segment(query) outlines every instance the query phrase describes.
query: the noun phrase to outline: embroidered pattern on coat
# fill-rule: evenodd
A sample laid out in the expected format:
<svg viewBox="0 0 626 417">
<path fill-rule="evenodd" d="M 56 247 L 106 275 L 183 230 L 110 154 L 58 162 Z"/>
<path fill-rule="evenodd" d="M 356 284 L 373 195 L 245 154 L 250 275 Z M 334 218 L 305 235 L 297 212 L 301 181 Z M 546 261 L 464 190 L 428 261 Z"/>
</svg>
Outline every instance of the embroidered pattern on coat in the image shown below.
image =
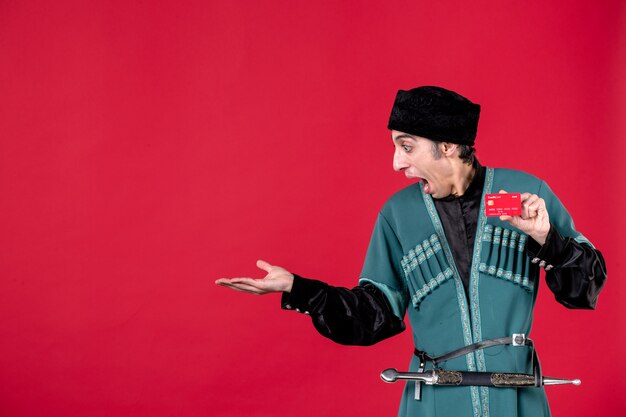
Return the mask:
<svg viewBox="0 0 626 417">
<path fill-rule="evenodd" d="M 423 298 L 427 296 L 430 293 L 438 286 L 443 282 L 453 276 L 453 271 L 451 268 L 447 268 L 446 270 L 440 273 L 434 278 L 432 279 L 420 289 L 416 291 L 412 297 L 412 301 L 414 305 L 419 305 Z"/>
<path fill-rule="evenodd" d="M 481 198 L 477 223 L 477 232 L 475 237 L 471 271 L 470 278 L 470 290 L 471 310 L 474 342 L 482 341 L 482 332 L 481 315 L 479 295 L 479 283 L 480 277 L 478 265 L 481 259 L 483 234 L 485 234 L 487 219 L 485 215 L 484 198 Z M 480 395 L 482 402 L 482 417 L 489 417 L 489 391 L 487 387 L 480 387 Z M 485 182 L 483 190 L 483 195 L 491 192 L 493 177 L 493 170 L 488 168 L 486 172 Z M 480 349 L 475 352 L 478 370 L 482 372 L 486 372 L 486 364 L 483 350 Z"/>
<path fill-rule="evenodd" d="M 493 244 L 511 248 L 512 249 L 516 249 L 523 253 L 527 239 L 527 235 L 516 231 L 488 224 L 484 226 L 483 242 L 492 242 Z"/>
<path fill-rule="evenodd" d="M 459 306 L 464 339 L 466 346 L 472 344 L 472 331 L 470 325 L 470 315 L 466 301 L 464 288 L 460 278 L 449 246 L 446 244 L 441 246 L 449 264 L 453 269 L 453 275 L 456 288 L 458 306 Z M 445 234 L 433 201 L 431 196 L 423 192 L 423 186 L 420 182 L 420 186 L 426 207 L 434 227 L 441 241 L 445 241 Z M 471 386 L 470 388 L 474 417 L 482 416 L 481 409 L 478 386 Z M 465 355 L 468 371 L 476 371 L 476 364 L 472 352 Z"/>
<path fill-rule="evenodd" d="M 527 291 L 531 292 L 534 291 L 534 282 L 529 277 L 529 273 L 528 258 L 525 252 L 525 248 L 528 237 L 527 235 L 518 231 L 488 224 L 483 226 L 482 243 L 486 256 L 481 256 L 481 262 L 477 262 L 478 267 L 478 271 L 520 286 Z"/>
<path fill-rule="evenodd" d="M 497 268 L 492 265 L 490 266 L 484 263 L 480 263 L 479 267 L 479 271 L 511 282 L 521 286 L 523 288 L 530 292 L 534 291 L 534 283 L 530 280 L 528 276 L 523 276 L 519 274 L 515 274 L 511 271 L 505 270 L 502 268 Z"/>
<path fill-rule="evenodd" d="M 407 282 L 413 283 L 411 298 L 414 307 L 418 308 L 422 300 L 440 285 L 454 275 L 454 270 L 443 262 L 443 254 L 440 254 L 442 247 L 441 243 L 437 234 L 432 234 L 431 236 L 415 246 L 401 259 L 401 266 Z M 424 277 L 422 269 L 429 270 L 428 274 L 429 280 L 420 286 L 411 274 L 418 270 L 415 275 Z M 439 270 L 433 277 L 431 272 Z"/>
<path fill-rule="evenodd" d="M 442 249 L 441 244 L 436 234 L 432 234 L 431 237 L 425 240 L 407 253 L 401 260 L 401 265 L 406 277 L 420 264 L 424 262 Z"/>
</svg>

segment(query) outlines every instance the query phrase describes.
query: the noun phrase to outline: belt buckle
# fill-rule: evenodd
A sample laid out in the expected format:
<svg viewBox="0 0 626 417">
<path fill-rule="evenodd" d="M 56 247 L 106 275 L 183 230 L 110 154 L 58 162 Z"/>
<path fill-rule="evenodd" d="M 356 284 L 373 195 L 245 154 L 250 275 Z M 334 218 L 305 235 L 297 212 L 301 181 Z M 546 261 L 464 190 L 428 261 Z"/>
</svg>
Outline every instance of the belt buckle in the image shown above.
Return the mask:
<svg viewBox="0 0 626 417">
<path fill-rule="evenodd" d="M 526 341 L 526 337 L 525 334 L 521 333 L 516 333 L 512 334 L 512 346 L 524 346 Z"/>
</svg>

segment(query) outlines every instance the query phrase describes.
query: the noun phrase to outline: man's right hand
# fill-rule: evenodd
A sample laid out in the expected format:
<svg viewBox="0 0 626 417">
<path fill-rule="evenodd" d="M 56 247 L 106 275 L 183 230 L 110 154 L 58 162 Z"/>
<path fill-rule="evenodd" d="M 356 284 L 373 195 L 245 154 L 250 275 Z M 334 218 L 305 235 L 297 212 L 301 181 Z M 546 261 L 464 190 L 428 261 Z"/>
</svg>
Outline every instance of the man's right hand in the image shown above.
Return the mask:
<svg viewBox="0 0 626 417">
<path fill-rule="evenodd" d="M 241 277 L 237 278 L 222 278 L 215 281 L 216 284 L 236 290 L 257 295 L 261 295 L 273 292 L 290 292 L 292 287 L 294 276 L 288 271 L 281 267 L 272 265 L 262 260 L 258 260 L 256 266 L 268 273 L 263 279 L 257 279 Z"/>
</svg>

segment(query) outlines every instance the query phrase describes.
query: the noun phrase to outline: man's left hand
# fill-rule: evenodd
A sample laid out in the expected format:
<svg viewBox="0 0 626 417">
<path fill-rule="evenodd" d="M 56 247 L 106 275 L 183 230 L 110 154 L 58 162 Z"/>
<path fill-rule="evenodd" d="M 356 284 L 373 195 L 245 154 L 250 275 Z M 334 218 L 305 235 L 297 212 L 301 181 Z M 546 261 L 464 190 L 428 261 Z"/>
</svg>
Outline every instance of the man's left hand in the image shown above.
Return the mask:
<svg viewBox="0 0 626 417">
<path fill-rule="evenodd" d="M 521 193 L 521 216 L 499 216 L 500 220 L 505 221 L 525 233 L 532 237 L 535 241 L 541 245 L 545 243 L 550 227 L 549 217 L 544 200 L 535 194 L 525 193 Z M 506 194 L 506 191 L 500 189 L 500 193 Z"/>
</svg>

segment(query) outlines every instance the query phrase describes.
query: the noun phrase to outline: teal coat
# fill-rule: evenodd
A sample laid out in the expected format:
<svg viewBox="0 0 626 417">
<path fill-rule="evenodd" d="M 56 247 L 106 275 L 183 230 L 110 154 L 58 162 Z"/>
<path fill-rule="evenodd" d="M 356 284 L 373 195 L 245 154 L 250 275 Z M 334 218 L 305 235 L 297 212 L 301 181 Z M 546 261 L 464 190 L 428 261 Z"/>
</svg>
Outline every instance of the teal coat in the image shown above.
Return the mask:
<svg viewBox="0 0 626 417">
<path fill-rule="evenodd" d="M 390 198 L 379 214 L 369 247 L 360 280 L 361 285 L 371 283 L 384 293 L 395 314 L 402 319 L 407 312 L 415 346 L 433 357 L 482 340 L 510 336 L 515 333 L 530 334 L 539 281 L 539 267 L 531 262 L 525 251 L 528 236 L 497 217 L 485 217 L 484 196 L 479 212 L 468 294 L 466 294 L 431 196 L 423 193 L 421 182 L 405 188 Z M 544 388 L 506 388 L 422 386 L 421 400 L 414 399 L 415 382 L 407 382 L 398 416 L 527 416 L 537 417 L 550 415 Z M 551 223 L 562 235 L 592 245 L 583 235 L 576 231 L 570 215 L 545 182 L 531 175 L 515 170 L 487 168 L 483 194 L 497 192 L 502 189 L 511 192 L 529 192 L 538 195 L 545 200 Z M 454 370 L 516 372 L 532 373 L 529 347 L 515 347 L 506 345 L 477 351 L 442 363 L 440 368 Z M 416 371 L 420 363 L 414 356 L 408 369 Z"/>
</svg>

